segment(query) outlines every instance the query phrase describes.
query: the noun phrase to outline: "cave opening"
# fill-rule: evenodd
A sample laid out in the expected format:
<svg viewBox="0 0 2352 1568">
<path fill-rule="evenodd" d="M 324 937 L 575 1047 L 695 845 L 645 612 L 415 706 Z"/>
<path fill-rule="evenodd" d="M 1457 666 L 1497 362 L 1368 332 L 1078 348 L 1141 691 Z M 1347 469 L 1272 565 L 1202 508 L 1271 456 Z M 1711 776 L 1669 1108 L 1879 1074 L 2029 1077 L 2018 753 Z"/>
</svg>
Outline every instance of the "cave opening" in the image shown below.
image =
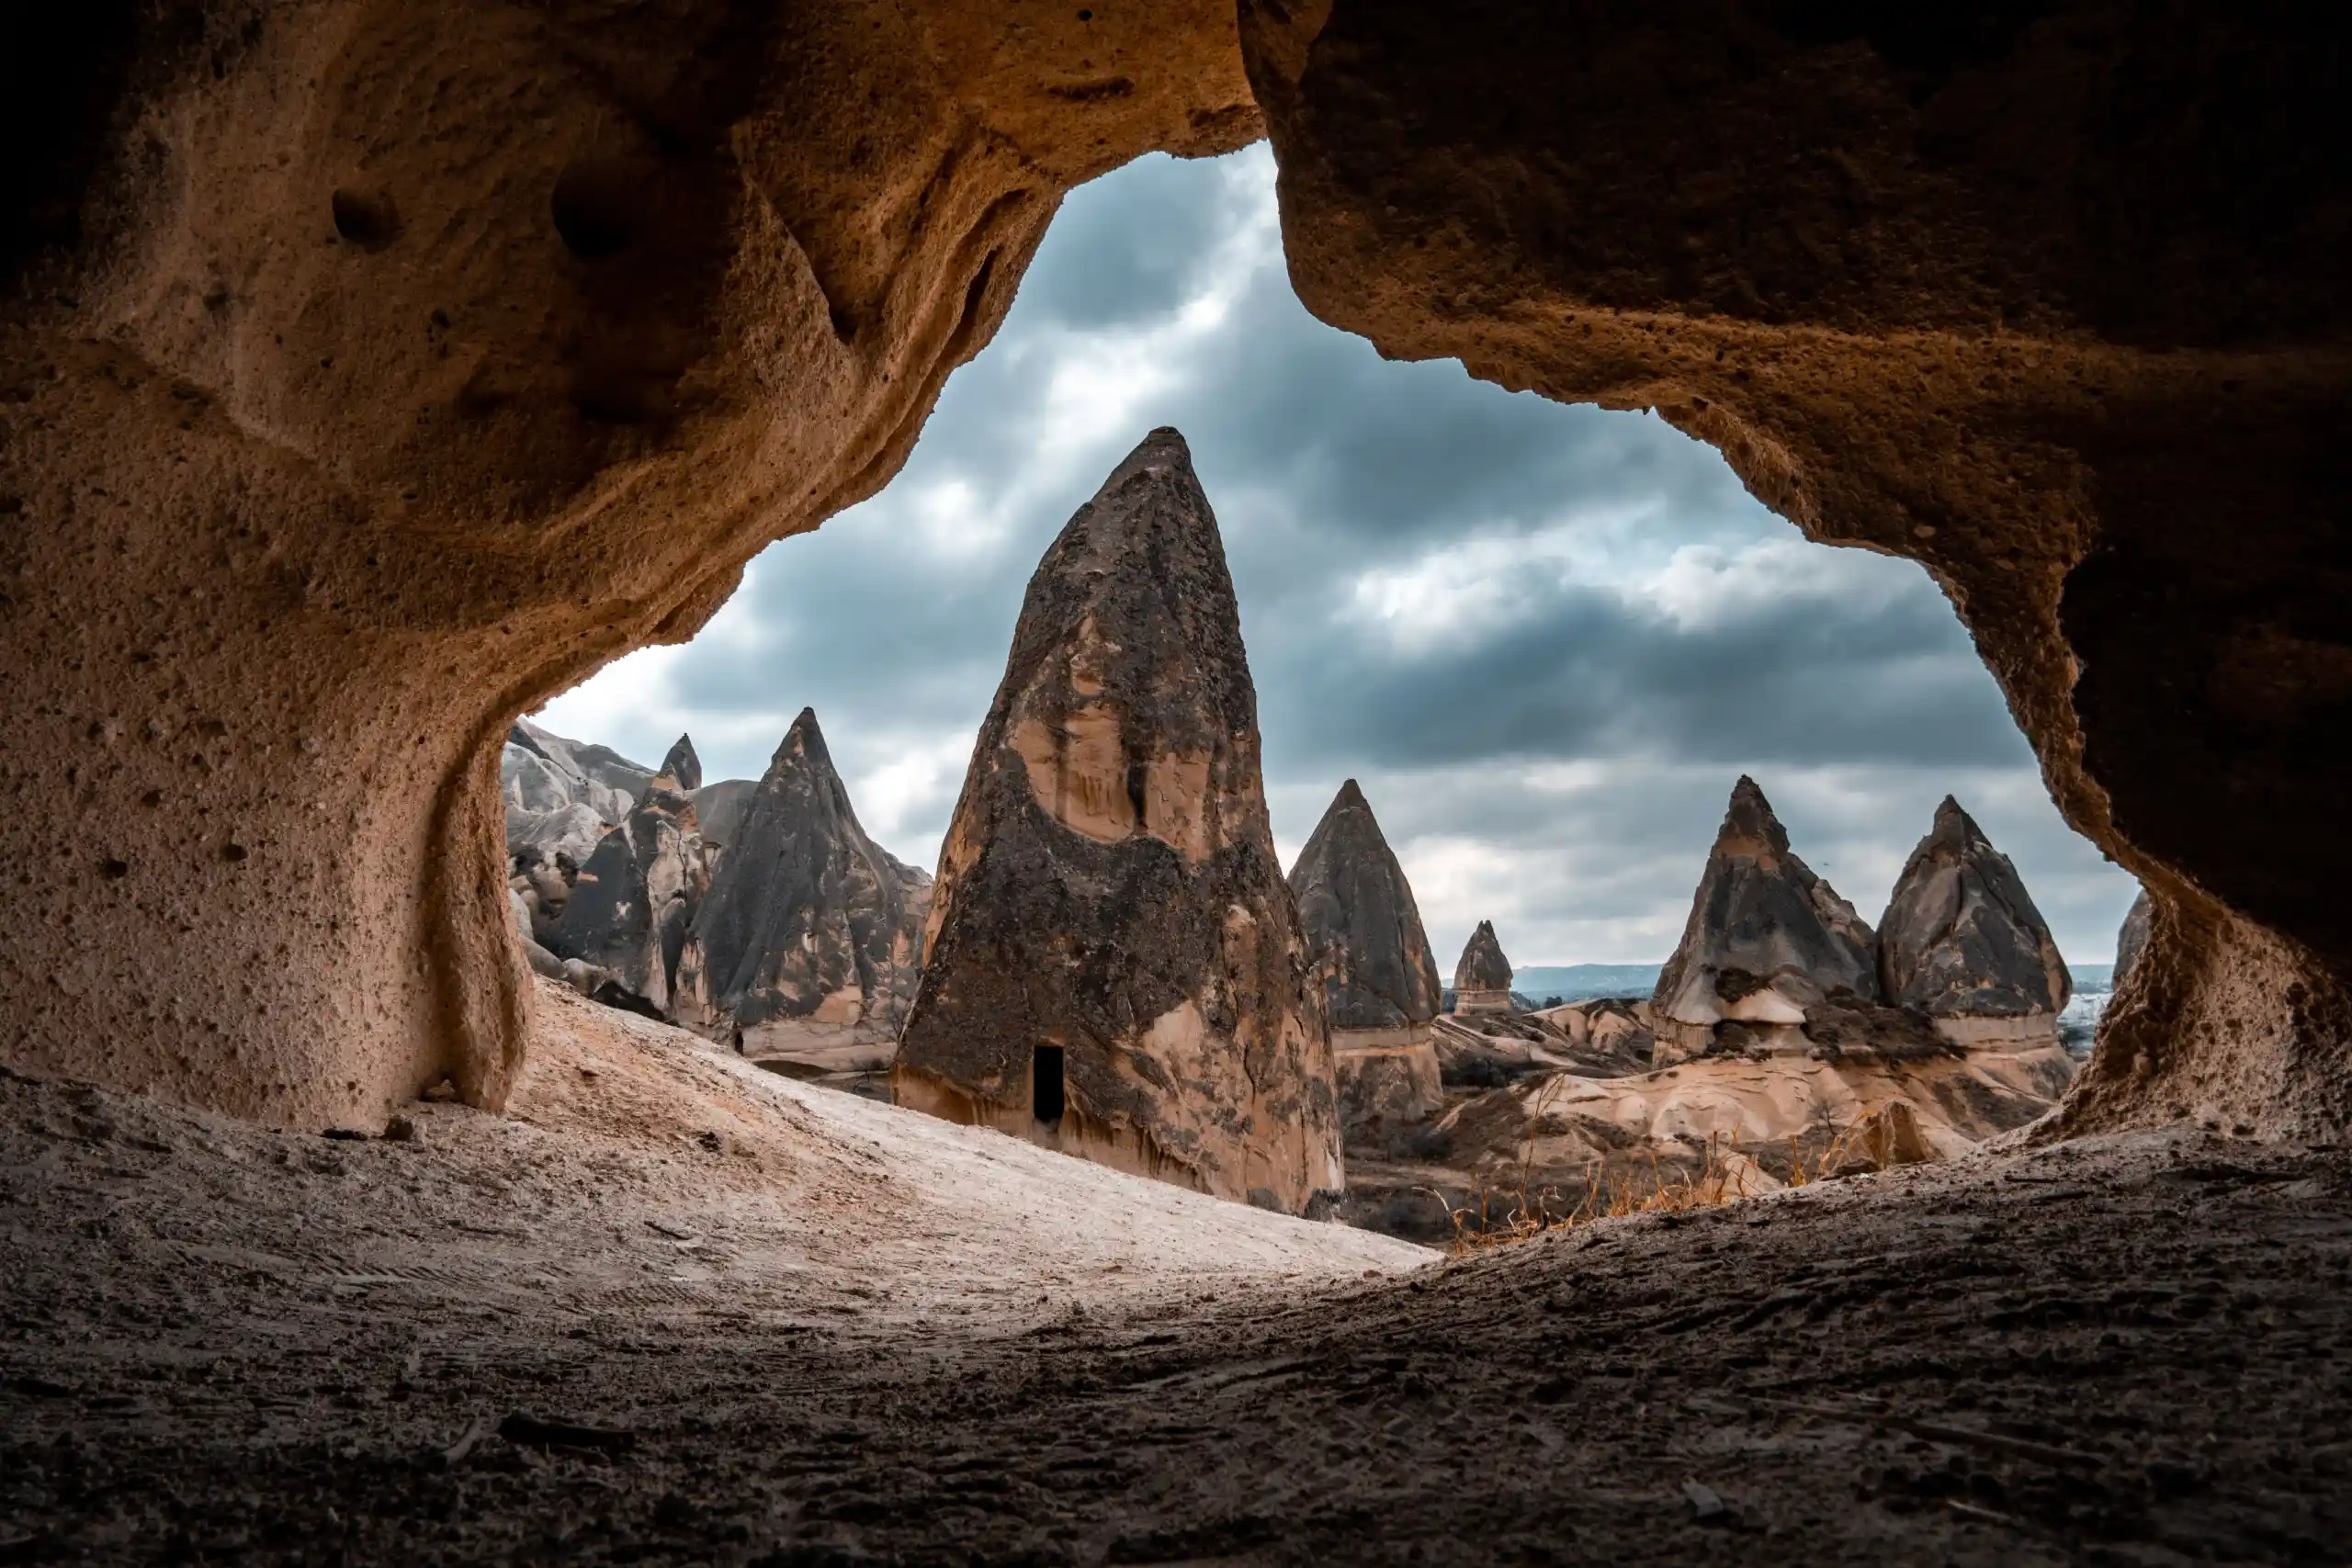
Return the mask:
<svg viewBox="0 0 2352 1568">
<path fill-rule="evenodd" d="M 2346 1342 L 2346 957 L 2322 746 L 2344 704 L 2341 222 L 2345 169 L 2323 135 L 2342 40 L 2219 6 L 2024 5 L 1950 48 L 1774 6 L 1430 9 L 1374 4 L 718 8 L 175 7 L 108 39 L 1 252 L 61 238 L 0 321 L 0 644 L 27 679 L 3 694 L 28 915 L 6 937 L 0 1512 L 24 1551 L 405 1561 L 564 1551 L 636 1560 L 1538 1558 L 1690 1561 L 1758 1541 L 1822 1561 L 2315 1557 L 2338 1538 L 2352 1382 L 2311 1377 L 2308 1348 Z M 1696 1135 L 1756 1108 L 1729 1080 L 1917 1081 L 1979 1108 L 2032 1053 L 1996 1010 L 1893 1038 L 1870 996 L 1972 942 L 2028 974 L 2097 968 L 2131 886 L 2059 825 L 2051 803 L 2150 882 L 2149 958 L 2059 1118 L 1955 1150 L 1925 1103 L 1813 1147 L 1731 1147 L 1639 1190 L 1528 1173 L 1629 1135 L 1600 1071 L 1654 1079 L 1663 1119 Z M 1079 1072 L 1100 1165 L 1042 1150 L 1043 1030 L 888 1062 L 893 1013 L 1059 987 L 1124 1032 Z M 1197 479 L 1225 534 L 1113 608 L 1147 635 L 1023 638 L 1029 566 L 1087 509 L 1181 546 Z M 925 918 L 922 889 L 978 885 L 956 801 L 987 794 L 1060 827 L 1099 939 L 1038 950 L 1055 899 L 1012 897 L 1031 932 Z M 1828 936 L 1800 997 L 1684 930 L 1787 837 L 1812 865 L 1772 887 Z M 1351 830 L 1397 952 L 1350 968 L 1297 935 L 1340 901 L 1317 814 Z M 1454 976 L 1476 1016 L 1337 1017 L 1355 983 L 1435 966 L 1474 928 Z M 597 903 L 643 915 L 630 985 L 578 953 L 514 953 Z M 822 925 L 715 892 L 730 853 L 833 902 Z M 580 835 L 486 872 L 503 827 L 562 807 Z M 1320 983 L 1340 1103 L 1301 1075 Z M 112 167 L 82 230 L 62 202 L 104 141 Z M 991 1502 L 950 1518 L 903 1490 L 910 1474 Z M 1154 701 L 1067 723 L 1097 679 Z M 692 1040 L 666 1022 L 718 999 L 732 1021 Z M 1939 946 L 1944 887 L 1983 919 Z M 499 739 L 572 671 L 609 668 Z M 1328 1134 L 1360 1120 L 1343 1183 Z"/>
</svg>

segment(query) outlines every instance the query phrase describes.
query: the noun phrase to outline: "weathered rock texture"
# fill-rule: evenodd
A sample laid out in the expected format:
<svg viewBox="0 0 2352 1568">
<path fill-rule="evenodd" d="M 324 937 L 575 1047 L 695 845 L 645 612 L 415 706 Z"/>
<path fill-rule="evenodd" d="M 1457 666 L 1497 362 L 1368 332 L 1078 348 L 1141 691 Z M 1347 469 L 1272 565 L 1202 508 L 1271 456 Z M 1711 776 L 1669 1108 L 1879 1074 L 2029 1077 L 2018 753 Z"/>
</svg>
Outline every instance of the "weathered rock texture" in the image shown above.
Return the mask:
<svg viewBox="0 0 2352 1568">
<path fill-rule="evenodd" d="M 576 866 L 584 863 L 605 830 L 625 819 L 657 771 L 636 764 L 604 747 L 571 741 L 525 721 L 516 722 L 501 750 L 500 775 L 508 854 L 552 863 L 560 855 Z"/>
<path fill-rule="evenodd" d="M 1680 942 L 1662 971 L 1653 996 L 1660 1060 L 1760 1043 L 1768 1048 L 1804 1050 L 1807 1015 L 1833 1005 L 1869 1006 L 1879 1002 L 1872 932 L 1846 901 L 1792 852 L 1786 832 L 1754 781 L 1742 775 L 1732 793 L 1727 813 L 1706 863 Z"/>
<path fill-rule="evenodd" d="M 38 852 L 14 863 L 12 895 L 40 914 L 0 940 L 0 1056 L 19 1069 L 86 1077 L 292 1124 L 371 1126 L 445 1074 L 477 1105 L 502 1104 L 525 1050 L 528 993 L 501 868 L 497 760 L 512 719 L 630 648 L 690 637 L 762 547 L 876 491 L 900 466 L 948 373 L 989 342 L 1063 192 L 1148 150 L 1216 152 L 1258 134 L 1227 0 L 1152 6 L 729 4 L 494 6 L 397 0 L 198 4 L 113 9 L 38 65 L 61 109 L 11 152 L 0 255 L 0 668 L 43 677 L 0 683 L 0 786 Z"/>
<path fill-rule="evenodd" d="M 1917 558 L 1937 575 L 2007 693 L 2066 818 L 2150 886 L 2153 934 L 2063 1126 L 2108 1127 L 2195 1113 L 2273 1133 L 2352 1130 L 2352 858 L 2327 746 L 2352 707 L 2341 434 L 2352 415 L 2341 13 L 2092 0 L 1981 7 L 1291 1 L 1232 6 L 674 4 L 652 8 L 331 0 L 100 8 L 60 43 L 8 56 L 28 82 L 1 219 L 0 668 L 42 674 L 0 691 L 0 778 L 27 845 L 0 968 L 8 1061 L 284 1121 L 365 1122 L 446 1071 L 476 1103 L 498 1104 L 520 1065 L 526 996 L 498 875 L 495 761 L 509 718 L 630 647 L 690 635 L 758 547 L 875 491 L 900 463 L 946 373 L 987 343 L 1062 191 L 1149 148 L 1205 152 L 1272 132 L 1291 277 L 1312 310 L 1401 358 L 1460 357 L 1476 375 L 1561 400 L 1649 409 L 1720 448 L 1758 494 L 1813 536 Z"/>
<path fill-rule="evenodd" d="M 2057 1016 L 2072 997 L 2072 982 L 2062 956 L 2016 870 L 1954 799 L 1948 795 L 1938 808 L 1931 829 L 1909 856 L 1877 929 L 1878 978 L 1886 1003 L 1927 1013 L 1948 1038 L 1967 1045 L 2055 1040 Z"/>
<path fill-rule="evenodd" d="M 1255 699 L 1216 522 L 1176 431 L 1149 434 L 1067 524 L 1031 579 L 1002 682 L 982 728 L 941 860 L 922 978 L 892 1074 L 896 1100 L 957 1121 L 989 1125 L 1120 1168 L 1296 1213 L 1343 1185 L 1339 1120 L 1322 989 L 1272 844 L 1262 789 Z"/>
<path fill-rule="evenodd" d="M 1404 358 L 1458 357 L 1478 377 L 1565 400 L 1650 410 L 1721 450 L 1756 494 L 1814 537 L 1918 558 L 1937 577 L 2005 691 L 2066 819 L 2145 881 L 2156 908 L 2148 958 L 2113 1006 L 2059 1132 L 2193 1115 L 2273 1132 L 2352 1130 L 2352 849 L 2324 740 L 2352 717 L 2352 562 L 2343 547 L 2343 432 L 2352 422 L 2352 299 L 2340 283 L 2352 212 L 2352 159 L 2336 130 L 2351 23 L 2234 6 L 2064 0 L 1993 7 L 1845 6 L 1740 0 L 1668 4 L 1406 6 L 1385 0 L 1242 6 L 1242 50 L 1276 152 L 1289 275 L 1310 310 Z"/>
<path fill-rule="evenodd" d="M 1439 977 L 1410 886 L 1356 781 L 1346 780 L 1294 864 L 1287 880 L 1322 986 L 1336 1062 L 1344 1127 L 1349 1140 L 1382 1138 L 1427 1120 L 1443 1104 L 1438 1057 L 1430 1032 L 1442 996 Z"/>
<path fill-rule="evenodd" d="M 544 944 L 560 959 L 577 959 L 596 968 L 654 1016 L 667 1016 L 686 938 L 708 881 L 694 807 L 679 773 L 699 777 L 699 766 L 688 740 L 682 736 L 624 822 L 605 833 L 574 879 L 562 915 Z"/>
<path fill-rule="evenodd" d="M 735 840 L 722 856 L 685 946 L 673 1012 L 682 1022 L 752 1055 L 832 1068 L 887 1065 L 920 972 L 923 923 L 930 908 L 931 878 L 888 855 L 861 828 L 812 710 L 804 709 L 789 728 L 738 819 Z"/>
<path fill-rule="evenodd" d="M 1511 1012 L 1514 1004 L 1510 989 L 1512 968 L 1501 948 L 1490 921 L 1480 921 L 1458 959 L 1454 975 L 1455 1011 L 1459 1014 Z"/>
</svg>

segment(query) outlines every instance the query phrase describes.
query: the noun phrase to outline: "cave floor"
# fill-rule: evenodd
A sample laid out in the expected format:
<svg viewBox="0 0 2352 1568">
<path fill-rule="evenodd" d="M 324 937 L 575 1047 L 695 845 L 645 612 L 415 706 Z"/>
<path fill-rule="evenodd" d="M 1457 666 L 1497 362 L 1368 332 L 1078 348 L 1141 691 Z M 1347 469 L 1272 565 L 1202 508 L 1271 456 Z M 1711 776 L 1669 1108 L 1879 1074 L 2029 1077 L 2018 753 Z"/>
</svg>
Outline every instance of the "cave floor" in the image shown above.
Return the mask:
<svg viewBox="0 0 2352 1568">
<path fill-rule="evenodd" d="M 717 1562 L 776 1563 L 2352 1562 L 2352 1152 L 2241 1143 L 2188 1130 L 1844 1181 L 1705 1213 L 1620 1220 L 1453 1262 L 1374 1235 L 1255 1213 L 760 1073 L 660 1028 L 543 993 L 541 1048 L 512 1117 L 421 1106 L 408 1144 L 271 1132 L 123 1096 L 0 1077 L 0 1562 Z"/>
</svg>

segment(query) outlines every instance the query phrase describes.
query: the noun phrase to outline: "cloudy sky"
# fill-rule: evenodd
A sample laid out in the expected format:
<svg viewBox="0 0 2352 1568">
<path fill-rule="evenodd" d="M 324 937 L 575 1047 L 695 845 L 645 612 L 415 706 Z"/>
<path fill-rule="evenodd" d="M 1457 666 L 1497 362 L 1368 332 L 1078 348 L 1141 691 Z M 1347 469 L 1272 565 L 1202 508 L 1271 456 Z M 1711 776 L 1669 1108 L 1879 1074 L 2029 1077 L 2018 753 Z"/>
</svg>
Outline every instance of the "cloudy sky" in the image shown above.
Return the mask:
<svg viewBox="0 0 2352 1568">
<path fill-rule="evenodd" d="M 538 721 L 652 762 L 684 728 L 713 777 L 757 775 L 797 710 L 813 705 L 867 830 L 904 859 L 933 864 L 1035 561 L 1071 513 L 1150 427 L 1180 427 L 1223 526 L 1258 692 L 1273 831 L 1287 862 L 1345 777 L 1359 778 L 1408 874 L 1442 965 L 1486 917 L 1517 964 L 1658 961 L 1672 950 L 1733 780 L 1752 773 L 1789 827 L 1798 852 L 1873 921 L 1940 796 L 1954 793 L 2017 863 L 2071 960 L 2107 963 L 2134 883 L 2061 823 L 1998 692 L 1943 597 L 1917 564 L 1812 545 L 1747 496 L 1714 453 L 1648 416 L 1561 406 L 1472 381 L 1456 363 L 1399 364 L 1309 317 L 1290 290 L 1280 252 L 1271 158 L 1262 145 L 1214 162 L 1148 158 L 1073 194 L 1055 223 L 996 342 L 953 378 L 908 466 L 883 495 L 762 555 L 737 596 L 691 645 L 630 655 L 549 705 Z"/>
</svg>

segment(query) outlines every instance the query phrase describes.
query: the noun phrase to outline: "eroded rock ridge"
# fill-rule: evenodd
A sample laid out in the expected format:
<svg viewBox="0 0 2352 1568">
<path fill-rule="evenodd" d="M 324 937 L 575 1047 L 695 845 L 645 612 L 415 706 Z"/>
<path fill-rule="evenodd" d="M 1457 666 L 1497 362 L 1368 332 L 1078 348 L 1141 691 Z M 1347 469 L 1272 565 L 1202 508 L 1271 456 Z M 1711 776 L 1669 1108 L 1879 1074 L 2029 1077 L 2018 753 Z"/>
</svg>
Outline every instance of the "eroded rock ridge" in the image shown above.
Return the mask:
<svg viewBox="0 0 2352 1568">
<path fill-rule="evenodd" d="M 942 858 L 920 985 L 893 1071 L 894 1099 L 955 1120 L 997 1126 L 1051 1146 L 1220 1195 L 1299 1213 L 1343 1185 L 1339 1118 L 1323 995 L 1272 843 L 1263 795 L 1255 699 L 1217 525 L 1181 434 L 1165 428 L 1148 435 L 1069 522 L 1031 578 L 1002 682 L 980 732 Z"/>
</svg>

